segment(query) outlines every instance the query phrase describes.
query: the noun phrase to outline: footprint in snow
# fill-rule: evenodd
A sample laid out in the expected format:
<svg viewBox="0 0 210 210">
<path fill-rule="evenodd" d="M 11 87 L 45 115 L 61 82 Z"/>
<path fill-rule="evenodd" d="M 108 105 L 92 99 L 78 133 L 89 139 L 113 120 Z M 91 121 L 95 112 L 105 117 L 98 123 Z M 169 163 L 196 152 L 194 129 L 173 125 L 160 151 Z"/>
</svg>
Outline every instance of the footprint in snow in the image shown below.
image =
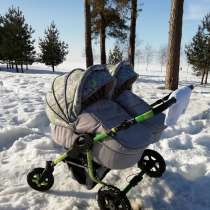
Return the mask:
<svg viewBox="0 0 210 210">
<path fill-rule="evenodd" d="M 174 138 L 169 140 L 168 143 L 169 147 L 173 149 L 183 150 L 192 149 L 193 147 L 192 141 L 192 137 L 189 135 L 184 133 L 180 136 L 178 136 Z"/>
<path fill-rule="evenodd" d="M 204 146 L 209 150 L 210 150 L 210 134 L 205 134 L 201 135 L 194 140 L 197 144 Z"/>
<path fill-rule="evenodd" d="M 199 114 L 192 117 L 191 120 L 195 121 L 198 120 L 203 120 L 208 119 L 206 120 L 210 119 L 210 109 L 206 110 L 201 113 L 199 113 Z M 209 104 L 210 106 L 210 103 Z"/>
</svg>

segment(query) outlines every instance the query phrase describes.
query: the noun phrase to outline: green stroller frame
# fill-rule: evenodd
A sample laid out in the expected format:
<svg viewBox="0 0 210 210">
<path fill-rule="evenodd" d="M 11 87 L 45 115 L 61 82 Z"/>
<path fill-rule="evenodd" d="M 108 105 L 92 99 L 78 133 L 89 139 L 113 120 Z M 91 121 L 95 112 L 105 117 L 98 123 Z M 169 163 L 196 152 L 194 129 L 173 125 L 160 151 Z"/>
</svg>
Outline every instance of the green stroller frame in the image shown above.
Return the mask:
<svg viewBox="0 0 210 210">
<path fill-rule="evenodd" d="M 150 105 L 151 109 L 148 111 L 129 120 L 123 122 L 119 125 L 113 128 L 108 131 L 95 134 L 81 134 L 77 139 L 72 147 L 68 151 L 61 155 L 53 161 L 46 161 L 46 168 L 36 168 L 30 171 L 27 176 L 27 181 L 30 186 L 34 189 L 38 191 L 47 191 L 53 186 L 54 182 L 53 172 L 56 165 L 68 159 L 73 150 L 86 155 L 86 163 L 87 163 L 85 167 L 90 178 L 93 182 L 102 185 L 98 192 L 98 198 L 97 198 L 99 207 L 103 210 L 115 209 L 119 209 L 128 210 L 132 208 L 126 194 L 143 179 L 143 175 L 146 174 L 151 177 L 161 177 L 165 170 L 166 166 L 164 160 L 160 154 L 152 150 L 148 149 L 144 150 L 144 151 L 138 163 L 138 167 L 142 170 L 138 174 L 133 177 L 128 184 L 122 191 L 116 187 L 107 184 L 100 179 L 95 175 L 94 170 L 93 157 L 91 149 L 93 145 L 99 142 L 105 141 L 107 137 L 113 137 L 119 131 L 127 128 L 137 123 L 140 123 L 151 118 L 169 108 L 172 104 L 176 103 L 176 99 L 173 97 L 169 99 L 170 94 Z M 76 166 L 85 168 L 76 164 L 74 165 Z"/>
</svg>

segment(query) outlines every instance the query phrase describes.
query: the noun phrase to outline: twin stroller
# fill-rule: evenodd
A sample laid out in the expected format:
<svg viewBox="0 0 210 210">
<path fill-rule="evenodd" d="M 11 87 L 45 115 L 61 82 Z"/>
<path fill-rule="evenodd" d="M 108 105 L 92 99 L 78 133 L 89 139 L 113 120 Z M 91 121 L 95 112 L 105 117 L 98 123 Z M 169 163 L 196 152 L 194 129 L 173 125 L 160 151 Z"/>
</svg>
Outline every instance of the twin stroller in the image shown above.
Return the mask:
<svg viewBox="0 0 210 210">
<path fill-rule="evenodd" d="M 115 67 L 102 65 L 95 65 L 90 67 L 85 71 L 81 69 L 76 69 L 67 74 L 57 77 L 53 82 L 51 90 L 47 95 L 46 100 L 46 112 L 51 123 L 52 133 L 52 139 L 58 144 L 64 146 L 67 151 L 62 155 L 53 161 L 47 161 L 45 168 L 35 168 L 28 174 L 27 179 L 29 185 L 34 189 L 40 191 L 45 191 L 51 188 L 54 182 L 53 173 L 54 167 L 62 161 L 68 164 L 68 166 L 76 180 L 81 184 L 85 184 L 88 189 L 92 189 L 97 184 L 103 184 L 98 193 L 98 202 L 100 209 L 132 209 L 125 194 L 135 185 L 142 180 L 144 174 L 154 177 L 160 177 L 165 170 L 165 163 L 161 155 L 154 151 L 148 149 L 144 150 L 148 145 L 159 140 L 161 133 L 165 129 L 166 116 L 162 112 L 172 105 L 177 104 L 176 96 L 172 93 L 150 105 L 130 91 L 133 85 L 138 76 L 127 62 L 122 62 Z M 132 166 L 137 163 L 142 172 L 133 177 L 127 186 L 122 191 L 111 185 L 106 184 L 102 180 L 111 169 L 124 169 Z"/>
</svg>

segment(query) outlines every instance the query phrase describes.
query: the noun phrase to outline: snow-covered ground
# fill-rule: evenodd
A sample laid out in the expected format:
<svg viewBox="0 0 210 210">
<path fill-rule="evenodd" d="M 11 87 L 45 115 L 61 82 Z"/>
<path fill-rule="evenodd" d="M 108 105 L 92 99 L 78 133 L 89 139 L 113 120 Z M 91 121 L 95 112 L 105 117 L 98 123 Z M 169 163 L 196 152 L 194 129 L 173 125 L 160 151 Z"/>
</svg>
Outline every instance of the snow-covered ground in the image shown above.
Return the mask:
<svg viewBox="0 0 210 210">
<path fill-rule="evenodd" d="M 85 209 L 94 210 L 98 209 L 97 203 L 95 199 L 99 186 L 92 191 L 88 191 L 82 186 L 73 180 L 71 173 L 68 169 L 65 164 L 60 164 L 56 169 L 54 173 L 55 177 L 55 183 L 52 189 L 48 192 L 42 193 L 32 190 L 26 183 L 26 175 L 31 168 L 37 167 L 45 165 L 45 161 L 55 157 L 63 151 L 60 147 L 56 145 L 51 141 L 50 136 L 49 123 L 44 110 L 44 98 L 47 91 L 49 90 L 52 80 L 56 75 L 47 70 L 43 71 L 36 70 L 26 73 L 20 74 L 4 71 L 0 71 L 0 210 L 10 210 L 14 209 L 19 210 L 81 210 Z M 128 196 L 133 206 L 141 205 L 143 210 L 210 210 L 210 86 L 203 87 L 199 86 L 199 79 L 190 74 L 182 70 L 180 78 L 180 85 L 191 84 L 191 83 L 196 85 L 192 95 L 188 110 L 185 115 L 181 117 L 176 126 L 169 128 L 164 131 L 160 141 L 149 147 L 161 153 L 165 159 L 167 164 L 167 169 L 164 175 L 158 179 L 153 179 L 145 176 L 143 181 L 128 194 Z M 139 72 L 140 77 L 133 90 L 139 95 L 145 98 L 148 102 L 152 102 L 170 92 L 164 89 L 164 73 L 155 70 L 147 72 Z M 113 171 L 105 177 L 107 181 L 123 188 L 126 184 L 126 177 L 136 172 L 136 167 L 120 171 Z"/>
</svg>

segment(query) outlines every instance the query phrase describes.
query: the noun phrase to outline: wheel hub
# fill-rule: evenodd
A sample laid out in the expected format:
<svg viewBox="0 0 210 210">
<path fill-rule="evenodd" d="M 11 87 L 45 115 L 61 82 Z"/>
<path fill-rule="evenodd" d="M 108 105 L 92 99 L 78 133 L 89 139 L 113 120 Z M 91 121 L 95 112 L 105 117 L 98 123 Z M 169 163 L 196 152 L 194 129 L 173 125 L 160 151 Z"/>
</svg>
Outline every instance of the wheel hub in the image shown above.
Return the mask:
<svg viewBox="0 0 210 210">
<path fill-rule="evenodd" d="M 161 177 L 164 172 L 166 167 L 165 162 L 163 158 L 160 154 L 153 150 L 147 149 L 146 149 L 142 155 L 142 156 L 139 162 L 138 163 L 139 168 L 145 173 L 149 176 L 152 177 Z"/>
</svg>

